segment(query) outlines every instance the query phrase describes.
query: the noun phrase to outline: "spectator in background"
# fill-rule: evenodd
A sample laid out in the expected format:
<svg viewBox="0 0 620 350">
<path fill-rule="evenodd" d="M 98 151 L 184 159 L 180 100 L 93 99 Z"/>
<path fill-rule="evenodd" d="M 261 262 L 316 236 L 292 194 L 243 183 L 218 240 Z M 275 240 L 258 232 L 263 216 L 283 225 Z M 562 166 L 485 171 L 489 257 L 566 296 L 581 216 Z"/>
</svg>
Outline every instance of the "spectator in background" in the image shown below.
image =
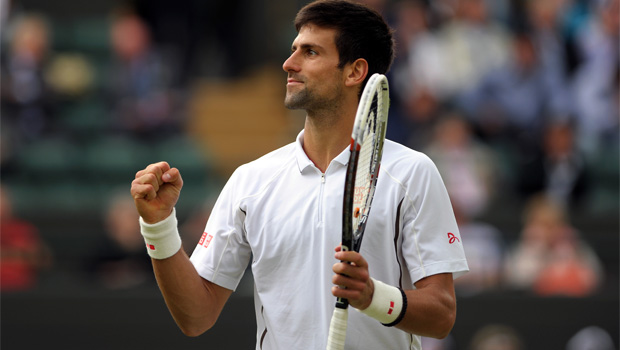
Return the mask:
<svg viewBox="0 0 620 350">
<path fill-rule="evenodd" d="M 579 205 L 587 194 L 589 186 L 586 161 L 585 157 L 576 145 L 574 126 L 570 121 L 558 120 L 553 120 L 545 127 L 541 148 L 533 158 L 519 169 L 518 187 L 519 193 L 527 197 L 540 192 L 544 192 L 558 203 L 564 203 L 567 209 L 572 209 Z"/>
<path fill-rule="evenodd" d="M 35 14 L 27 14 L 15 19 L 8 29 L 8 50 L 2 50 L 1 63 L 2 70 L 1 79 L 2 88 L 1 93 L 1 119 L 3 129 L 7 128 L 10 132 L 3 132 L 3 136 L 10 138 L 10 142 L 3 142 L 3 146 L 19 148 L 19 146 L 32 141 L 40 137 L 50 130 L 54 111 L 54 101 L 52 92 L 45 80 L 45 72 L 49 56 L 50 27 L 43 16 Z M 4 157 L 9 157 L 4 149 Z M 8 151 L 18 152 L 16 148 Z"/>
<path fill-rule="evenodd" d="M 411 61 L 411 56 L 415 54 L 415 48 L 430 45 L 435 39 L 430 30 L 430 21 L 428 9 L 422 1 L 401 1 L 393 7 L 396 46 L 399 54 L 395 58 L 392 69 L 388 74 L 391 86 L 391 98 L 390 121 L 387 132 L 387 137 L 396 141 L 417 149 L 424 147 L 429 143 L 432 136 L 432 130 L 440 110 L 440 103 L 430 90 L 417 81 L 419 77 L 414 74 L 414 66 Z"/>
<path fill-rule="evenodd" d="M 37 285 L 39 274 L 42 270 L 50 268 L 52 264 L 51 252 L 40 236 L 37 228 L 32 224 L 15 216 L 13 212 L 11 195 L 5 186 L 0 186 L 0 288 L 1 292 L 22 291 L 32 289 Z"/>
<path fill-rule="evenodd" d="M 436 164 L 444 180 L 453 202 L 459 207 L 463 214 L 469 217 L 479 216 L 485 212 L 491 199 L 495 195 L 499 172 L 495 156 L 489 148 L 476 140 L 469 125 L 459 112 L 453 111 L 445 114 L 437 124 L 434 133 L 434 138 L 424 151 Z"/>
<path fill-rule="evenodd" d="M 97 245 L 96 259 L 91 263 L 92 273 L 100 284 L 109 289 L 125 289 L 139 286 L 154 282 L 150 260 L 144 253 L 145 249 L 144 241 L 139 234 L 138 214 L 134 209 L 133 199 L 121 194 L 111 196 L 104 216 L 105 230 L 105 237 Z"/>
<path fill-rule="evenodd" d="M 446 1 L 427 5 L 423 2 L 400 6 L 397 16 L 400 20 L 398 27 L 407 31 L 408 35 L 400 38 L 399 56 L 405 56 L 396 62 L 392 79 L 397 97 L 397 106 L 403 106 L 396 110 L 404 115 L 398 118 L 405 121 L 411 134 L 406 137 L 398 136 L 409 146 L 418 149 L 425 147 L 430 140 L 428 136 L 445 107 L 453 105 L 459 96 L 473 87 L 489 71 L 503 65 L 508 56 L 506 31 L 503 26 L 494 20 L 490 15 L 485 0 L 463 0 L 458 2 Z M 419 26 L 410 26 L 407 22 L 420 22 Z"/>
<path fill-rule="evenodd" d="M 181 130 L 183 119 L 183 108 L 181 96 L 175 89 L 174 84 L 176 75 L 178 71 L 174 61 L 155 46 L 151 39 L 150 29 L 140 17 L 131 12 L 121 12 L 112 19 L 110 38 L 114 56 L 112 70 L 109 76 L 110 80 L 109 92 L 113 109 L 114 120 L 117 131 L 122 132 L 148 140 L 155 136 L 159 138 L 166 135 L 175 134 Z"/>
<path fill-rule="evenodd" d="M 450 5 L 455 16 L 441 26 L 428 40 L 420 41 L 410 46 L 409 56 L 412 75 L 417 79 L 417 89 L 425 89 L 442 102 L 449 102 L 468 89 L 476 85 L 481 78 L 489 71 L 503 66 L 508 58 L 508 38 L 505 28 L 494 20 L 489 14 L 485 0 L 461 0 Z"/>
<path fill-rule="evenodd" d="M 517 147 L 517 151 L 525 157 L 529 157 L 539 144 L 545 116 L 567 116 L 567 111 L 549 103 L 559 99 L 554 96 L 563 90 L 562 86 L 550 84 L 551 82 L 560 83 L 560 79 L 550 79 L 546 78 L 535 46 L 529 32 L 516 32 L 511 39 L 513 52 L 512 59 L 506 64 L 484 75 L 477 86 L 463 95 L 460 100 L 460 104 L 464 109 L 480 135 L 485 139 L 495 144 L 507 141 Z"/>
<path fill-rule="evenodd" d="M 620 0 L 599 0 L 591 2 L 593 12 L 590 19 L 578 34 L 576 43 L 580 62 L 572 82 L 573 93 L 578 121 L 578 132 L 579 146 L 589 154 L 594 154 L 598 151 L 611 147 L 618 147 L 619 130 L 618 126 L 619 118 L 619 87 L 620 65 L 619 53 L 620 29 Z"/>
<path fill-rule="evenodd" d="M 563 207 L 548 197 L 543 195 L 532 196 L 525 209 L 524 216 L 524 225 L 519 239 L 509 252 L 505 262 L 505 281 L 508 287 L 518 290 L 529 291 L 541 296 L 560 295 L 579 297 L 590 295 L 595 292 L 602 281 L 602 266 L 600 260 L 590 246 L 579 238 L 578 234 L 568 221 Z"/>
<path fill-rule="evenodd" d="M 523 26 L 527 28 L 535 53 L 537 70 L 544 88 L 549 93 L 545 94 L 549 99 L 546 104 L 544 113 L 548 114 L 553 118 L 565 118 L 574 113 L 574 107 L 571 99 L 568 78 L 568 54 L 566 48 L 566 36 L 562 34 L 561 18 L 568 9 L 569 1 L 564 0 L 556 1 L 548 1 L 526 0 L 526 19 Z"/>
<path fill-rule="evenodd" d="M 568 62 L 566 46 L 567 37 L 561 32 L 563 31 L 561 18 L 568 9 L 569 1 L 564 0 L 556 1 L 547 1 L 525 0 L 525 18 L 521 19 L 523 22 L 522 26 L 529 28 L 533 45 L 537 53 L 538 60 L 541 67 L 541 73 L 546 80 L 551 80 L 546 84 L 551 84 L 552 87 L 562 87 L 567 84 L 568 68 Z M 557 96 L 563 98 L 551 102 L 558 104 L 568 103 L 568 91 L 562 91 L 562 95 Z"/>
</svg>

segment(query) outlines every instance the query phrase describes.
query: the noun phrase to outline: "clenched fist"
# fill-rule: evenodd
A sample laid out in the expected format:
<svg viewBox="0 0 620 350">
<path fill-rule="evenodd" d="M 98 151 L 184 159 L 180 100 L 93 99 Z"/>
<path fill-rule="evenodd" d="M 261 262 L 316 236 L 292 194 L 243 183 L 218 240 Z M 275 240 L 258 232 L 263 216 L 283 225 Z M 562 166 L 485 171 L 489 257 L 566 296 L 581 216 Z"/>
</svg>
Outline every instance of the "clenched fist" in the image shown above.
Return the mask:
<svg viewBox="0 0 620 350">
<path fill-rule="evenodd" d="M 145 222 L 151 224 L 156 223 L 168 217 L 171 213 L 178 200 L 183 183 L 179 170 L 175 168 L 171 168 L 167 162 L 161 162 L 148 165 L 145 169 L 137 172 L 131 186 L 131 194 L 133 198 L 139 214 Z"/>
</svg>

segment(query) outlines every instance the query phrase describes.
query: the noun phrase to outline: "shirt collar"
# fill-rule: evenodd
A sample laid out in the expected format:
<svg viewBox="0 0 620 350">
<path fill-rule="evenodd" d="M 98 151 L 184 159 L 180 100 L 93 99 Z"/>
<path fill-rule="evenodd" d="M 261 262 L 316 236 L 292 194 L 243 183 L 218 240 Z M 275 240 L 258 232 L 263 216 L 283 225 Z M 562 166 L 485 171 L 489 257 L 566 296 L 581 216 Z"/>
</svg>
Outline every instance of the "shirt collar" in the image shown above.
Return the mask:
<svg viewBox="0 0 620 350">
<path fill-rule="evenodd" d="M 309 159 L 303 148 L 304 134 L 304 129 L 298 135 L 296 140 L 295 151 L 297 162 L 298 167 L 300 172 L 303 172 L 306 168 L 310 166 L 314 166 L 313 162 Z M 332 160 L 332 162 L 336 162 L 341 164 L 345 166 L 348 164 L 350 154 L 350 150 L 348 145 L 341 153 Z"/>
<path fill-rule="evenodd" d="M 296 140 L 295 151 L 298 167 L 301 174 L 304 170 L 308 167 L 313 165 L 312 161 L 308 157 L 305 152 L 303 148 L 303 141 L 304 131 L 303 128 L 298 135 Z"/>
</svg>

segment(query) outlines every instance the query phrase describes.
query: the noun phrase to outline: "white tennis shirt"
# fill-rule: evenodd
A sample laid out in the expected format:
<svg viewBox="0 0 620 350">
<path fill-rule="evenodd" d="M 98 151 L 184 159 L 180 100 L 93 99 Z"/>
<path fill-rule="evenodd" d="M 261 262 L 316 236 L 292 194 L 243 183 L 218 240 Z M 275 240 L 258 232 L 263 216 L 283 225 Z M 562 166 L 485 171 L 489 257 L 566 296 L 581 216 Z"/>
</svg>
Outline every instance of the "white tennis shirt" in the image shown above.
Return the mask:
<svg viewBox="0 0 620 350">
<path fill-rule="evenodd" d="M 257 349 L 308 350 L 325 349 L 329 325 L 335 302 L 331 292 L 335 249 L 340 243 L 341 236 L 343 193 L 346 168 L 350 151 L 346 149 L 332 161 L 324 173 L 314 166 L 303 150 L 303 130 L 294 142 L 240 167 L 235 171 L 223 189 L 207 222 L 205 233 L 190 258 L 201 277 L 228 289 L 235 290 L 250 263 L 255 283 L 255 306 L 257 326 Z M 447 192 L 436 167 L 427 156 L 386 139 L 377 187 L 360 252 L 368 262 L 371 276 L 388 284 L 413 290 L 413 283 L 427 276 L 440 273 L 452 273 L 456 277 L 468 270 L 457 226 Z M 377 321 L 350 308 L 346 344 L 346 349 L 420 349 L 420 338 L 397 329 L 385 327 Z"/>
</svg>

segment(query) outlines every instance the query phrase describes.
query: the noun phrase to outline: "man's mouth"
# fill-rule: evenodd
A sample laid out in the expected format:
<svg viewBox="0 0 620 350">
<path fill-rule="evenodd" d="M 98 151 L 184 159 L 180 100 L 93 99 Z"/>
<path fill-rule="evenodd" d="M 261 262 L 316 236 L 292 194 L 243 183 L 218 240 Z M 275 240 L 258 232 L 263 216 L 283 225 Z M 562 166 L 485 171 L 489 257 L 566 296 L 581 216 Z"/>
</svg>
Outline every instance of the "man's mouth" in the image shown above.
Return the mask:
<svg viewBox="0 0 620 350">
<path fill-rule="evenodd" d="M 292 85 L 303 84 L 303 81 L 293 78 L 288 78 L 287 81 L 287 85 Z"/>
</svg>

